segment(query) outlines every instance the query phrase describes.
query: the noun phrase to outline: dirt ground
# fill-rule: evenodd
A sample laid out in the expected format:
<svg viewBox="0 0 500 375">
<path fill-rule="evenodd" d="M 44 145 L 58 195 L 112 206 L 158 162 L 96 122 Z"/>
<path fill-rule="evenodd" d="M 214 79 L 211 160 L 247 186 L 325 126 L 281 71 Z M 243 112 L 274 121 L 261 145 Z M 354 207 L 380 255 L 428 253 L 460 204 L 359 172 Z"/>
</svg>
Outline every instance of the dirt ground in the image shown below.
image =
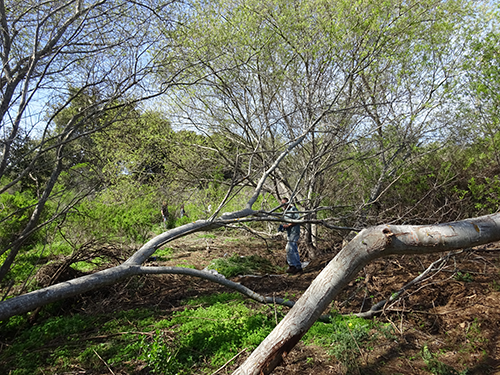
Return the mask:
<svg viewBox="0 0 500 375">
<path fill-rule="evenodd" d="M 363 348 L 358 365 L 350 371 L 354 374 L 478 374 L 500 374 L 500 278 L 499 243 L 463 251 L 440 264 L 419 283 L 410 287 L 394 302 L 386 305 L 385 310 L 375 319 L 392 325 L 394 334 L 389 338 L 380 338 L 369 348 Z M 446 254 L 393 257 L 378 260 L 364 268 L 331 305 L 342 314 L 355 313 L 368 310 L 373 304 L 386 299 L 420 274 L 433 262 Z M 180 301 L 189 297 L 230 290 L 204 280 L 178 275 L 147 276 L 142 281 L 148 285 L 142 289 L 141 295 L 130 296 L 123 286 L 114 286 L 112 290 L 102 290 L 98 300 L 93 293 L 93 304 L 84 308 L 105 311 L 110 309 L 155 306 L 169 311 L 182 308 Z M 192 265 L 201 270 L 213 259 L 230 255 L 260 255 L 279 265 L 285 266 L 283 240 L 265 241 L 249 237 L 235 240 L 221 234 L 214 238 L 194 237 L 167 244 L 174 250 L 172 258 L 167 261 L 151 260 L 150 265 Z M 298 299 L 336 252 L 334 244 L 323 243 L 321 256 L 310 261 L 303 274 L 292 277 L 283 273 L 237 277 L 232 279 L 263 295 Z M 275 370 L 273 374 L 345 374 L 345 367 L 322 348 L 299 343 L 287 357 L 285 363 Z M 442 366 L 430 369 L 423 360 L 424 346 Z M 242 355 L 220 373 L 230 373 L 246 359 L 247 353 Z"/>
</svg>

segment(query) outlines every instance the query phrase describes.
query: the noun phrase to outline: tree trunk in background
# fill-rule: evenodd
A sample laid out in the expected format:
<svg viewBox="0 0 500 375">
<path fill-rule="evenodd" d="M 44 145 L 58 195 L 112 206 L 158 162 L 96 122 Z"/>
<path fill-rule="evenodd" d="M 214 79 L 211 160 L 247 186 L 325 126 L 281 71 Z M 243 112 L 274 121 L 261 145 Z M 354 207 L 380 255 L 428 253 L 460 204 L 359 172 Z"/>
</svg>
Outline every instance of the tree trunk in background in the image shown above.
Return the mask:
<svg viewBox="0 0 500 375">
<path fill-rule="evenodd" d="M 305 225 L 305 231 L 306 243 L 308 255 L 311 260 L 316 258 L 320 255 L 318 251 L 317 244 L 317 224 L 313 224 L 309 223 Z M 311 218 L 316 218 L 315 215 L 311 215 Z"/>
</svg>

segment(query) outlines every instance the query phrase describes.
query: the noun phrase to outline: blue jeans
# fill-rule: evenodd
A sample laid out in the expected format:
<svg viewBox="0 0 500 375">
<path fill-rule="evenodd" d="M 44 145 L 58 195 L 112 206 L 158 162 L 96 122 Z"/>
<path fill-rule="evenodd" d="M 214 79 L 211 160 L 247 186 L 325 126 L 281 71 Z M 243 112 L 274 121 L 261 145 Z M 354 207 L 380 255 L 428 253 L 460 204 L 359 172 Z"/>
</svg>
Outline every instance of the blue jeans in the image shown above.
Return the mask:
<svg viewBox="0 0 500 375">
<path fill-rule="evenodd" d="M 297 241 L 288 241 L 286 247 L 286 256 L 287 262 L 290 266 L 294 266 L 297 268 L 302 268 L 298 251 L 298 245 Z"/>
</svg>

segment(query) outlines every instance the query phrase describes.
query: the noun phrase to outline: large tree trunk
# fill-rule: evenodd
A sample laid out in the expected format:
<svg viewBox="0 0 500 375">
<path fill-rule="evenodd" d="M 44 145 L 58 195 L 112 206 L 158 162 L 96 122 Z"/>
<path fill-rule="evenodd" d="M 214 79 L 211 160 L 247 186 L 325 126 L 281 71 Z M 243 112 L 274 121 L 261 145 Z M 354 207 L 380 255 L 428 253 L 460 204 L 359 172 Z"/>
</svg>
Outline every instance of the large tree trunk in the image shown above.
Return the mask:
<svg viewBox="0 0 500 375">
<path fill-rule="evenodd" d="M 287 355 L 323 312 L 346 284 L 356 277 L 359 270 L 374 259 L 394 254 L 420 254 L 441 252 L 484 244 L 500 240 L 500 214 L 496 214 L 458 222 L 437 225 L 415 226 L 403 225 L 399 226 L 381 225 L 363 230 L 336 256 L 318 276 L 286 316 L 239 368 L 234 374 L 243 375 L 251 375 L 268 374 L 285 359 Z"/>
</svg>

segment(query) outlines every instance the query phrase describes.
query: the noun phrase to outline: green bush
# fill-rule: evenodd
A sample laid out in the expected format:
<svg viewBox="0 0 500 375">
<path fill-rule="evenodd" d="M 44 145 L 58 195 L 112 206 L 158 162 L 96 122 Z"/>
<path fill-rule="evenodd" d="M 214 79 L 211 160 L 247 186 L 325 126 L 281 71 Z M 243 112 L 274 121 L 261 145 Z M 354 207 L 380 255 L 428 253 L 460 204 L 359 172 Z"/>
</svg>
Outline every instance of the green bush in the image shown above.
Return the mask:
<svg viewBox="0 0 500 375">
<path fill-rule="evenodd" d="M 0 195 L 0 246 L 6 246 L 12 239 L 12 237 L 18 236 L 29 221 L 39 201 L 36 189 L 25 189 L 20 191 L 8 190 Z M 67 201 L 71 201 L 74 195 L 72 192 L 60 191 L 64 189 L 60 184 L 56 184 L 53 190 L 55 196 L 61 192 L 57 202 L 49 199 L 45 204 L 40 214 L 39 223 L 42 223 L 52 217 L 60 207 L 61 203 Z M 45 238 L 45 231 L 34 231 L 24 243 L 23 246 L 27 248 L 41 241 Z M 9 183 L 5 179 L 1 179 L 3 184 Z"/>
<path fill-rule="evenodd" d="M 24 191 L 22 192 L 17 192 L 11 193 L 7 192 L 0 194 L 0 207 L 2 208 L 0 211 L 0 245 L 5 246 L 15 234 L 19 234 L 27 223 L 37 201 L 35 197 L 31 196 L 30 191 Z"/>
<path fill-rule="evenodd" d="M 134 196 L 122 201 L 109 192 L 93 199 L 81 203 L 77 209 L 79 214 L 71 217 L 68 221 L 68 227 L 84 227 L 91 235 L 91 237 L 98 239 L 105 238 L 108 240 L 127 240 L 133 243 L 143 243 L 150 237 L 150 233 L 155 225 L 161 222 L 161 216 L 160 209 L 155 202 L 155 194 L 144 187 Z"/>
</svg>

